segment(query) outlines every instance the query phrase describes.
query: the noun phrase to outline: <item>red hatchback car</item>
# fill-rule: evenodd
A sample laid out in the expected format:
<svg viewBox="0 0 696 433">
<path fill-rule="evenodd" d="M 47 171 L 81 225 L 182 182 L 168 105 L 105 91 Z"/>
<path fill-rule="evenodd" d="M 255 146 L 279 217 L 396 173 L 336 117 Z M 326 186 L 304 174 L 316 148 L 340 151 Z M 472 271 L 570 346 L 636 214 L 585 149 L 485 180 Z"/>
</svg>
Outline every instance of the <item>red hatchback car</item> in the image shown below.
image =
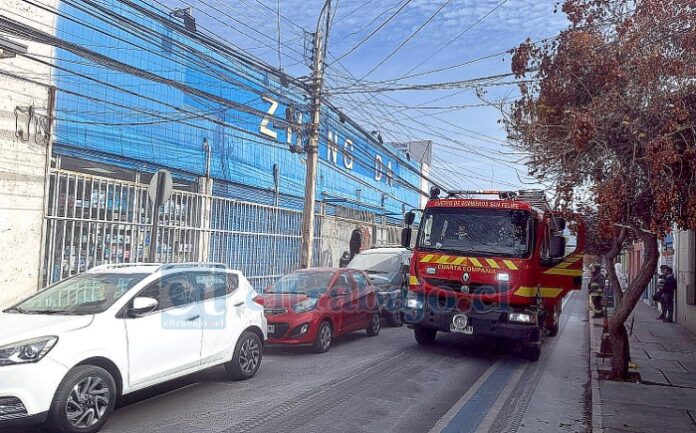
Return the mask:
<svg viewBox="0 0 696 433">
<path fill-rule="evenodd" d="M 365 330 L 369 336 L 377 336 L 381 327 L 379 306 L 375 289 L 364 272 L 351 269 L 325 268 L 315 268 L 293 272 L 284 276 L 263 293 L 263 302 L 268 325 L 268 344 L 311 345 L 316 352 L 322 353 L 328 351 L 334 337 L 359 330 Z"/>
</svg>

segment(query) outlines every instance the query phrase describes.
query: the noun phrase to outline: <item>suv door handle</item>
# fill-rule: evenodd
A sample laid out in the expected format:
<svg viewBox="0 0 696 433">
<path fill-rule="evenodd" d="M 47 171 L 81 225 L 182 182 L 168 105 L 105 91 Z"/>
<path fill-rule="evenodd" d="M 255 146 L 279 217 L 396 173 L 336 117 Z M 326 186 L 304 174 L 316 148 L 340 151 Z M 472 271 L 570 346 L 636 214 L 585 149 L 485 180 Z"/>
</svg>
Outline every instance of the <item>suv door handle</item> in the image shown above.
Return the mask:
<svg viewBox="0 0 696 433">
<path fill-rule="evenodd" d="M 194 321 L 198 319 L 199 317 L 200 319 L 200 315 L 195 315 L 197 316 L 193 316 L 185 320 L 188 321 Z"/>
</svg>

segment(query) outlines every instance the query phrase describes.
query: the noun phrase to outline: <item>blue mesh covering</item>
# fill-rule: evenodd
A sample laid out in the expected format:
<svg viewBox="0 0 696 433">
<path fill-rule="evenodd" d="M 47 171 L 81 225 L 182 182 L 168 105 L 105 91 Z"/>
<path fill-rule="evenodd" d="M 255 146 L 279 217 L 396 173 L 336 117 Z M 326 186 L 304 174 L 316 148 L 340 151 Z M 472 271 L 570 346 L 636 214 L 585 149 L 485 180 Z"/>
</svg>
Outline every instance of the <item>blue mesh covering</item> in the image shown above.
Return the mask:
<svg viewBox="0 0 696 433">
<path fill-rule="evenodd" d="M 55 83 L 58 87 L 55 130 L 59 151 L 69 149 L 75 156 L 115 161 L 126 168 L 153 170 L 162 166 L 194 177 L 203 176 L 207 160 L 203 144 L 206 139 L 211 148 L 211 174 L 217 183 L 215 193 L 225 197 L 238 197 L 269 204 L 273 202 L 272 188 L 274 184 L 273 165 L 277 163 L 280 173 L 281 206 L 299 208 L 304 191 L 305 167 L 304 156 L 289 152 L 288 143 L 297 144 L 298 134 L 287 131 L 286 108 L 293 107 L 306 123 L 309 118 L 305 90 L 296 84 L 282 85 L 277 77 L 260 66 L 244 60 L 244 56 L 228 47 L 219 48 L 210 46 L 198 36 L 185 33 L 179 21 L 143 0 L 131 0 L 132 5 L 116 0 L 61 0 L 56 36 L 117 60 L 127 65 L 188 87 L 180 88 L 95 63 L 65 49 L 56 49 Z M 339 113 L 327 106 L 322 114 L 318 192 L 351 198 L 388 213 L 401 213 L 403 201 L 413 208 L 418 205 L 419 166 L 384 145 L 378 145 L 365 133 L 350 123 L 339 121 Z M 328 145 L 328 137 L 335 144 L 337 151 Z M 275 108 L 273 115 L 264 120 L 271 108 Z"/>
</svg>

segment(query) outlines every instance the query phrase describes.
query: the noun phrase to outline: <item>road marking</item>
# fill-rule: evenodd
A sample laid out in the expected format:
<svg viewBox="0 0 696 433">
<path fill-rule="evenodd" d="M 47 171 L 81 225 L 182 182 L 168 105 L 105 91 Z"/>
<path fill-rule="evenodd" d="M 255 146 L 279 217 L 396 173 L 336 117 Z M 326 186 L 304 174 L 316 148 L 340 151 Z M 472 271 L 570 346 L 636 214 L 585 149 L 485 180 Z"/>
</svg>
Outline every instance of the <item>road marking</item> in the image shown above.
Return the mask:
<svg viewBox="0 0 696 433">
<path fill-rule="evenodd" d="M 496 401 L 489 409 L 485 418 L 480 423 L 476 433 L 483 433 L 488 432 L 495 422 L 508 399 L 522 377 L 524 372 L 529 364 L 523 363 L 518 365 L 511 378 L 508 382 L 505 387 L 500 393 Z"/>
<path fill-rule="evenodd" d="M 433 427 L 428 433 L 471 432 L 485 432 L 490 429 L 515 388 L 522 378 L 526 368 L 531 364 L 524 362 L 514 364 L 510 362 L 496 361 L 482 375 Z M 573 296 L 575 292 L 571 292 L 562 300 L 562 310 Z M 501 383 L 505 383 L 501 390 Z"/>
<path fill-rule="evenodd" d="M 491 365 L 481 376 L 467 391 L 450 409 L 446 414 L 442 416 L 429 432 L 430 433 L 439 433 L 446 427 L 447 427 L 454 418 L 474 395 L 483 384 L 500 365 L 502 361 L 497 361 Z"/>
</svg>

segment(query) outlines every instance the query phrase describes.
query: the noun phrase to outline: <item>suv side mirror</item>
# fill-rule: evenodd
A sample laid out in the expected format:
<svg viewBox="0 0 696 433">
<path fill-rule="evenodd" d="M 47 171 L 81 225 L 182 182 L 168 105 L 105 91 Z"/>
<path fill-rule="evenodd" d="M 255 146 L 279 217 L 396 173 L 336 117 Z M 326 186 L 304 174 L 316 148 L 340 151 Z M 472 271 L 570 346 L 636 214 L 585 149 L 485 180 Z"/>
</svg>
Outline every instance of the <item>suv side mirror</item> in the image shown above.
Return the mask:
<svg viewBox="0 0 696 433">
<path fill-rule="evenodd" d="M 563 258 L 565 256 L 566 242 L 566 238 L 561 235 L 550 236 L 549 250 L 549 254 L 550 258 L 555 259 Z"/>
<path fill-rule="evenodd" d="M 132 316 L 137 317 L 149 313 L 153 311 L 157 308 L 159 303 L 156 299 L 148 297 L 136 297 L 133 301 L 133 305 L 130 311 Z"/>
<path fill-rule="evenodd" d="M 407 227 L 402 229 L 401 236 L 401 245 L 406 248 L 410 248 L 412 236 L 412 229 L 411 227 Z"/>
</svg>

